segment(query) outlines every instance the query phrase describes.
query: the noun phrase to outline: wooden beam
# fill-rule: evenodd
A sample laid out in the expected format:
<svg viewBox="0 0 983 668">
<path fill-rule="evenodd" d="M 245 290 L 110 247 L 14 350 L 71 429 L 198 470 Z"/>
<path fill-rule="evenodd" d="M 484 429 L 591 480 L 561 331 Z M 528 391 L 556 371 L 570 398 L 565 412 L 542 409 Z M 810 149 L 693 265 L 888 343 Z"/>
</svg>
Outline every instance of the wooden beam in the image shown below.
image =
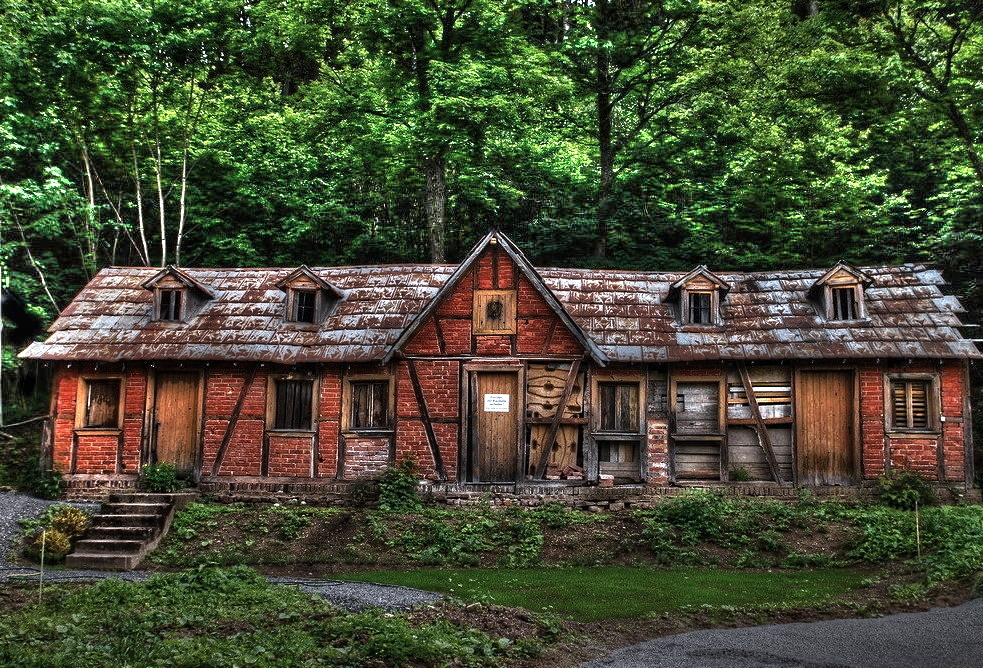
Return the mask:
<svg viewBox="0 0 983 668">
<path fill-rule="evenodd" d="M 535 479 L 542 480 L 545 476 L 550 454 L 560 426 L 563 420 L 563 415 L 572 393 L 579 371 L 581 363 L 581 359 L 577 359 L 572 362 L 570 371 L 555 413 L 544 440 L 543 447 L 535 473 Z"/>
<path fill-rule="evenodd" d="M 745 363 L 739 362 L 737 366 L 747 397 L 750 409 L 755 422 L 755 426 L 759 436 L 759 441 L 765 455 L 774 480 L 781 485 L 785 484 L 781 477 L 779 465 L 778 465 L 770 435 L 763 419 L 748 371 Z"/>
<path fill-rule="evenodd" d="M 422 388 L 416 369 L 414 360 L 408 359 L 407 364 L 411 381 L 418 405 L 429 445 L 439 479 L 443 481 L 447 479 L 446 470 L 444 466 L 431 420 L 429 414 Z"/>
<path fill-rule="evenodd" d="M 258 371 L 259 366 L 254 364 L 248 377 L 241 389 L 226 431 L 212 467 L 212 475 L 218 475 L 220 469 L 223 462 L 232 439 L 233 433 L 241 414 L 249 390 L 254 381 Z"/>
</svg>

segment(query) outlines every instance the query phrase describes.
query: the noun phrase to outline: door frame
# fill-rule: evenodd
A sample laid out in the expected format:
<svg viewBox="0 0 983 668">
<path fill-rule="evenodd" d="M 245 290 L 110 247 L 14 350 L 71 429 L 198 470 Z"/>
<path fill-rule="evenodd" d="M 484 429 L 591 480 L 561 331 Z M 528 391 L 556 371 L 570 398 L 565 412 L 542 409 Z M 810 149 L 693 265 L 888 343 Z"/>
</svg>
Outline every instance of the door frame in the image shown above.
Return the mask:
<svg viewBox="0 0 983 668">
<path fill-rule="evenodd" d="M 191 479 L 196 482 L 200 479 L 203 460 L 203 446 L 204 406 L 206 377 L 203 369 L 169 365 L 161 367 L 150 367 L 147 374 L 147 386 L 143 436 L 141 451 L 141 465 L 155 463 L 156 438 L 155 421 L 158 381 L 158 373 L 183 373 L 196 375 L 197 396 L 194 401 L 195 413 L 193 426 L 193 459 Z"/>
<path fill-rule="evenodd" d="M 803 427 L 799 408 L 802 384 L 801 377 L 803 373 L 816 372 L 835 372 L 850 373 L 852 378 L 852 452 L 853 458 L 852 485 L 859 485 L 863 479 L 863 461 L 860 411 L 860 368 L 855 365 L 846 365 L 834 366 L 826 364 L 806 367 L 797 366 L 792 375 L 792 390 L 793 394 L 792 411 L 793 422 L 792 447 L 792 459 L 793 484 L 798 487 L 801 483 L 799 453 L 800 434 Z"/>
<path fill-rule="evenodd" d="M 472 414 L 471 408 L 478 406 L 477 387 L 478 389 L 477 375 L 482 372 L 495 373 L 516 373 L 516 391 L 517 395 L 513 410 L 516 420 L 515 447 L 515 481 L 496 481 L 500 484 L 519 483 L 524 477 L 523 460 L 526 454 L 525 431 L 525 399 L 526 365 L 522 360 L 507 361 L 497 360 L 493 362 L 473 361 L 463 365 L 463 371 L 466 391 L 461 392 L 461 415 L 466 416 L 464 427 L 461 431 L 461 440 L 459 470 L 463 472 L 464 483 L 475 483 L 496 484 L 496 482 L 475 480 L 473 476 L 473 467 L 479 456 L 477 445 L 477 432 L 478 426 L 477 413 Z"/>
</svg>

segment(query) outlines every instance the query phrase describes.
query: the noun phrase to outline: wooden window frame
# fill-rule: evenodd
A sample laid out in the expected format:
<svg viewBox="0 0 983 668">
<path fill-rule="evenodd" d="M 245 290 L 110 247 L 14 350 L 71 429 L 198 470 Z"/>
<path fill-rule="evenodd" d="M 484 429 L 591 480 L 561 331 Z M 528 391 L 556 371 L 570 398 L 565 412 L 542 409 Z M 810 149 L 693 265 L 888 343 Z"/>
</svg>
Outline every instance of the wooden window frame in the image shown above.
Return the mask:
<svg viewBox="0 0 983 668">
<path fill-rule="evenodd" d="M 647 381 L 645 376 L 633 374 L 601 374 L 591 378 L 590 386 L 591 426 L 590 438 L 594 448 L 593 458 L 596 462 L 598 474 L 617 475 L 619 469 L 631 472 L 630 478 L 641 481 L 645 478 L 644 472 L 646 456 L 647 431 L 646 427 Z M 635 387 L 637 392 L 636 400 L 637 421 L 632 431 L 612 430 L 602 430 L 603 421 L 601 401 L 603 386 L 631 385 Z M 630 444 L 634 451 L 634 459 L 629 461 L 602 459 L 602 451 L 607 448 L 609 452 L 616 448 L 620 451 L 622 447 Z"/>
<path fill-rule="evenodd" d="M 357 434 L 387 434 L 394 432 L 394 420 L 395 414 L 393 378 L 391 375 L 379 374 L 359 375 L 345 376 L 342 406 L 342 431 Z M 368 383 L 386 383 L 386 395 L 385 399 L 386 411 L 384 426 L 356 426 L 353 413 L 355 390 L 356 386 Z"/>
<path fill-rule="evenodd" d="M 940 397 L 938 391 L 939 386 L 938 375 L 927 373 L 895 373 L 886 375 L 884 385 L 885 430 L 888 435 L 937 434 L 941 431 Z M 913 383 L 921 383 L 925 384 L 926 422 L 924 427 L 909 426 L 912 420 L 911 407 L 911 391 Z M 894 407 L 894 386 L 899 383 L 905 384 L 906 406 L 905 414 L 906 424 L 900 426 L 896 423 Z"/>
<path fill-rule="evenodd" d="M 278 374 L 269 376 L 267 390 L 268 397 L 266 421 L 267 427 L 266 431 L 270 432 L 300 434 L 310 434 L 315 432 L 319 401 L 318 382 L 317 378 L 306 374 Z M 310 398 L 309 417 L 306 428 L 282 427 L 277 425 L 279 390 L 279 384 L 286 382 L 305 382 L 309 384 L 310 390 Z"/>
<path fill-rule="evenodd" d="M 633 376 L 625 376 L 623 377 L 606 377 L 592 379 L 592 395 L 594 405 L 592 431 L 599 436 L 626 434 L 637 436 L 645 435 L 645 397 L 644 378 Z M 634 386 L 637 393 L 635 400 L 637 413 L 637 420 L 633 430 L 615 429 L 603 429 L 604 418 L 601 404 L 602 398 L 602 390 L 603 386 Z"/>
<path fill-rule="evenodd" d="M 289 287 L 287 290 L 286 321 L 300 325 L 315 325 L 320 322 L 323 305 L 322 291 L 315 288 L 309 288 Z M 302 306 L 300 303 L 302 295 L 313 295 L 314 301 L 312 316 L 310 320 L 300 319 L 300 312 L 302 308 L 306 311 L 307 305 Z"/>
<path fill-rule="evenodd" d="M 863 289 L 860 283 L 851 282 L 849 283 L 828 283 L 824 286 L 825 316 L 827 321 L 834 322 L 850 322 L 864 320 L 866 311 L 864 307 L 863 294 Z M 838 296 L 842 291 L 852 291 L 852 302 L 849 306 L 853 309 L 852 317 L 843 317 L 841 301 Z"/>
<path fill-rule="evenodd" d="M 117 432 L 122 429 L 124 413 L 124 384 L 122 375 L 98 376 L 92 376 L 86 375 L 79 378 L 77 394 L 75 424 L 75 429 L 89 432 L 96 431 L 104 431 Z M 116 408 L 116 417 L 115 424 L 99 425 L 88 425 L 90 389 L 93 383 L 113 383 L 117 385 Z"/>
<path fill-rule="evenodd" d="M 719 313 L 720 301 L 720 289 L 691 289 L 683 288 L 680 292 L 681 325 L 689 327 L 707 327 L 720 325 L 721 321 Z M 699 307 L 699 313 L 708 315 L 708 320 L 704 322 L 697 322 L 693 321 L 694 313 L 691 302 L 692 298 L 697 295 L 705 295 L 709 297 L 709 311 L 704 307 Z"/>
<path fill-rule="evenodd" d="M 183 288 L 166 287 L 155 289 L 155 308 L 156 320 L 163 322 L 183 322 L 187 308 L 187 290 Z M 170 297 L 165 300 L 165 293 Z M 175 305 L 174 297 L 178 297 Z"/>
</svg>

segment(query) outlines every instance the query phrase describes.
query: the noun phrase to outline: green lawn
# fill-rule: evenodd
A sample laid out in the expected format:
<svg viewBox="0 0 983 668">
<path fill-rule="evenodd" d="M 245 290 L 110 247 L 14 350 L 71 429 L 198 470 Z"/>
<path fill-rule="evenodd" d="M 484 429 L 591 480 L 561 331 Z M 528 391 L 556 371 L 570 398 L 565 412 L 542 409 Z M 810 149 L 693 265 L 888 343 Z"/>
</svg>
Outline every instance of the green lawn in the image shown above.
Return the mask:
<svg viewBox="0 0 983 668">
<path fill-rule="evenodd" d="M 761 572 L 684 569 L 663 570 L 623 567 L 599 567 L 595 568 L 546 568 L 507 570 L 442 570 L 390 571 L 342 575 L 338 578 L 400 585 L 449 594 L 467 601 L 485 601 L 537 611 L 545 610 L 580 621 L 636 617 L 663 613 L 687 606 L 723 606 L 748 607 L 816 604 L 838 597 L 861 585 L 864 575 L 842 569 L 802 571 Z"/>
</svg>

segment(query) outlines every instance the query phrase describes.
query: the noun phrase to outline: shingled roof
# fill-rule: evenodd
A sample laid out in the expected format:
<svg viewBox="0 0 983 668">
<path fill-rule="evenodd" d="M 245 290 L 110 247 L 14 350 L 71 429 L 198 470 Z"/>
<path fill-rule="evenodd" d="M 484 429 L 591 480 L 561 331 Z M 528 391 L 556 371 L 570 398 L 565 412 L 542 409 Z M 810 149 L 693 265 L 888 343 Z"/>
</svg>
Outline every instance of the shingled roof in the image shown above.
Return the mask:
<svg viewBox="0 0 983 668">
<path fill-rule="evenodd" d="M 918 264 L 859 268 L 873 280 L 865 292 L 865 319 L 833 323 L 824 319 L 807 292 L 829 269 L 750 273 L 714 272 L 731 287 L 722 304 L 720 325 L 683 326 L 677 322 L 669 289 L 688 274 L 582 269 L 537 269 L 544 285 L 611 362 L 873 358 L 981 358 L 981 353 L 958 332 L 960 307 L 956 299 L 940 292 L 944 282 L 937 270 Z M 106 268 L 91 280 L 49 329 L 50 338 L 27 347 L 20 357 L 53 360 L 174 360 L 251 361 L 290 364 L 309 362 L 365 362 L 382 360 L 410 323 L 421 313 L 458 268 L 453 265 L 389 265 L 309 269 L 312 273 L 344 294 L 330 315 L 317 325 L 284 321 L 284 293 L 278 286 L 291 268 L 181 269 L 184 274 L 215 295 L 188 323 L 152 320 L 153 295 L 142 285 L 161 271 L 153 268 Z"/>
</svg>

